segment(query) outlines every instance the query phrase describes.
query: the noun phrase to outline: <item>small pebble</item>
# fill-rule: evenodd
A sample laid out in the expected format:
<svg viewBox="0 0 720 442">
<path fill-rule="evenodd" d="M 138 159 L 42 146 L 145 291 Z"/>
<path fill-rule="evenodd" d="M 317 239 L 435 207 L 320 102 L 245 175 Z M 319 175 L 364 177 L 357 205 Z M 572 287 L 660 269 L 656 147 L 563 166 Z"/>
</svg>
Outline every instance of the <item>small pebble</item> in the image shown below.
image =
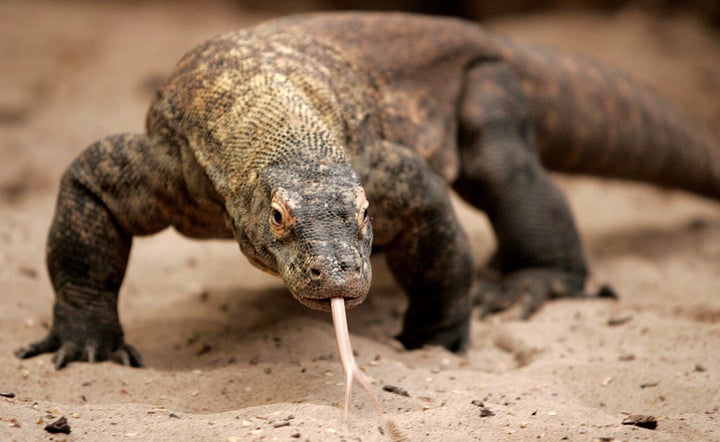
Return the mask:
<svg viewBox="0 0 720 442">
<path fill-rule="evenodd" d="M 633 315 L 630 315 L 626 316 L 613 318 L 609 318 L 607 322 L 608 326 L 618 326 L 623 325 L 629 322 L 633 319 Z"/>
<path fill-rule="evenodd" d="M 657 420 L 654 416 L 646 415 L 630 415 L 622 421 L 622 425 L 632 425 L 637 426 L 642 428 L 653 429 L 657 428 Z"/>
<path fill-rule="evenodd" d="M 495 415 L 495 414 L 492 410 L 488 409 L 490 408 L 482 407 L 480 413 L 480 417 L 490 417 Z"/>
<path fill-rule="evenodd" d="M 20 266 L 18 270 L 21 275 L 32 279 L 36 279 L 38 275 L 38 271 L 33 268 L 26 266 Z"/>
<path fill-rule="evenodd" d="M 383 391 L 384 391 L 400 395 L 406 397 L 410 397 L 409 393 L 404 389 L 400 387 L 390 385 L 386 385 L 382 387 Z"/>
<path fill-rule="evenodd" d="M 65 434 L 70 434 L 71 430 L 66 418 L 63 416 L 57 420 L 45 426 L 44 430 L 52 434 L 62 433 Z"/>
</svg>

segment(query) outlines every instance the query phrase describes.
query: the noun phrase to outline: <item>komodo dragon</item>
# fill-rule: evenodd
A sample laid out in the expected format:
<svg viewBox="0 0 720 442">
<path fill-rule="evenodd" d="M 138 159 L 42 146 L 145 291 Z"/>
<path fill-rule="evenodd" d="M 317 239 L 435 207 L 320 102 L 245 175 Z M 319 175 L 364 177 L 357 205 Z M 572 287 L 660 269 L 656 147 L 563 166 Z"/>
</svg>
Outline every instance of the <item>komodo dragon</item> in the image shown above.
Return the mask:
<svg viewBox="0 0 720 442">
<path fill-rule="evenodd" d="M 379 13 L 340 13 L 287 17 L 211 39 L 183 57 L 165 85 L 158 90 L 147 115 L 146 134 L 122 134 L 104 138 L 84 150 L 64 174 L 47 245 L 47 265 L 56 295 L 53 324 L 46 338 L 17 351 L 22 358 L 55 351 L 58 369 L 75 360 L 99 361 L 113 359 L 132 366 L 142 365 L 139 353 L 125 341 L 117 312 L 117 299 L 134 236 L 150 235 L 171 226 L 190 238 L 234 238 L 252 264 L 283 279 L 292 295 L 303 305 L 328 311 L 331 297 L 344 297 L 349 308 L 362 302 L 369 290 L 371 244 L 386 254 L 388 266 L 410 299 L 399 340 L 408 349 L 436 343 L 456 352 L 467 348 L 472 307 L 479 297 L 488 311 L 505 308 L 521 299 L 527 316 L 549 298 L 583 295 L 587 271 L 579 237 L 565 198 L 545 169 L 638 180 L 681 189 L 716 199 L 720 197 L 720 143 L 710 132 L 688 121 L 680 112 L 646 88 L 611 68 L 543 47 L 517 43 L 474 24 L 455 19 Z M 488 215 L 499 243 L 494 260 L 501 278 L 473 285 L 474 267 L 467 238 L 450 203 L 450 188 Z"/>
</svg>

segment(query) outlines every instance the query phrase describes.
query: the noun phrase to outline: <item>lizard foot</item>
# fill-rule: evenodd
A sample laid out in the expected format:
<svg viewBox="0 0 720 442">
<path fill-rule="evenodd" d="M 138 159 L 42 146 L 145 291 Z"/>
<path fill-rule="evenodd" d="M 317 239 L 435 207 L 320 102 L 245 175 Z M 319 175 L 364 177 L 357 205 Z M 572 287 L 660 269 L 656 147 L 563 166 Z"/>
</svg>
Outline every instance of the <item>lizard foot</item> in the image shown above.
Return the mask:
<svg viewBox="0 0 720 442">
<path fill-rule="evenodd" d="M 114 308 L 80 308 L 68 302 L 57 302 L 54 307 L 53 324 L 47 336 L 43 339 L 18 350 L 14 353 L 21 359 L 31 358 L 43 354 L 56 352 L 54 359 L 56 369 L 63 369 L 69 362 L 80 361 L 86 361 L 92 363 L 108 360 L 114 361 L 126 366 L 141 367 L 142 363 L 140 353 L 133 347 L 124 342 L 124 335 Z"/>
<path fill-rule="evenodd" d="M 508 309 L 518 301 L 522 302 L 522 319 L 527 319 L 531 316 L 548 300 L 558 298 L 618 298 L 614 290 L 607 285 L 603 286 L 594 294 L 588 294 L 584 291 L 585 275 L 560 270 L 541 268 L 532 268 L 519 270 L 502 276 L 498 281 L 484 280 L 478 282 L 474 289 L 475 298 L 481 306 L 481 317 L 485 317 L 492 313 Z"/>
<path fill-rule="evenodd" d="M 15 352 L 16 356 L 22 359 L 31 358 L 42 354 L 56 352 L 54 357 L 55 369 L 63 369 L 68 363 L 76 361 L 86 361 L 90 363 L 100 362 L 106 360 L 111 360 L 129 367 L 142 367 L 142 359 L 140 353 L 132 346 L 119 339 L 119 343 L 98 342 L 98 340 L 90 337 L 81 340 L 81 337 L 68 339 L 61 339 L 53 330 L 43 339 L 19 349 Z M 117 342 L 115 339 L 108 342 Z"/>
<path fill-rule="evenodd" d="M 402 332 L 395 337 L 406 349 L 410 350 L 420 348 L 426 345 L 439 345 L 454 353 L 462 353 L 467 349 L 469 342 L 469 325 L 470 323 L 469 318 L 453 325 L 433 328 L 419 327 L 406 324 Z"/>
</svg>

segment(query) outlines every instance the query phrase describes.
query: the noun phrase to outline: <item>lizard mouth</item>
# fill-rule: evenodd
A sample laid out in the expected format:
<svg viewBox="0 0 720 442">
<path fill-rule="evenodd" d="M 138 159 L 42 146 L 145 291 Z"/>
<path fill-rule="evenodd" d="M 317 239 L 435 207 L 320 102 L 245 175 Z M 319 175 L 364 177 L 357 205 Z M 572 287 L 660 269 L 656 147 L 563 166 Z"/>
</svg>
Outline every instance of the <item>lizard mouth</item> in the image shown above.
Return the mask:
<svg viewBox="0 0 720 442">
<path fill-rule="evenodd" d="M 299 296 L 295 298 L 302 304 L 312 309 L 329 312 L 331 311 L 331 300 L 334 298 L 344 298 L 346 310 L 352 308 L 360 304 L 365 300 L 366 296 L 347 297 L 339 296 L 331 296 L 323 298 L 314 298 Z"/>
</svg>

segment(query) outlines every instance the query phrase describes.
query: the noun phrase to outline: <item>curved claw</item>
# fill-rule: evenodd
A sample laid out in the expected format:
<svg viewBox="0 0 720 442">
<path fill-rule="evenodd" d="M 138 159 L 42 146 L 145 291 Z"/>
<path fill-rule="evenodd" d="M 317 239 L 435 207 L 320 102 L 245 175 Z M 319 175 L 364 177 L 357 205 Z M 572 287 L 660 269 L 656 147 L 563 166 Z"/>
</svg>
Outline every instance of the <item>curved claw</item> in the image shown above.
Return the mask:
<svg viewBox="0 0 720 442">
<path fill-rule="evenodd" d="M 113 360 L 120 363 L 125 366 L 130 367 L 143 367 L 142 357 L 138 351 L 132 346 L 128 344 L 123 344 L 113 355 Z"/>
<path fill-rule="evenodd" d="M 526 320 L 530 318 L 534 313 L 538 311 L 547 300 L 553 297 L 551 292 L 545 287 L 536 285 L 531 287 L 519 296 L 522 298 L 522 319 Z"/>
<path fill-rule="evenodd" d="M 483 283 L 481 287 L 478 290 L 481 294 L 478 299 L 481 299 L 481 306 L 480 317 L 485 318 L 491 314 L 509 309 L 518 299 L 521 294 L 517 292 L 504 291 L 498 283 Z"/>
<path fill-rule="evenodd" d="M 98 360 L 98 350 L 96 345 L 88 344 L 90 345 L 86 345 L 85 352 L 87 356 L 87 361 L 90 363 L 96 363 Z"/>
<path fill-rule="evenodd" d="M 56 355 L 55 360 L 55 368 L 59 370 L 67 366 L 68 362 L 76 361 L 80 359 L 81 353 L 77 344 L 73 342 L 67 342 L 62 344 Z"/>
<path fill-rule="evenodd" d="M 15 353 L 18 358 L 23 359 L 31 358 L 41 354 L 54 352 L 60 348 L 60 342 L 54 335 L 49 335 L 42 340 L 30 344 L 25 347 L 18 349 Z"/>
</svg>

